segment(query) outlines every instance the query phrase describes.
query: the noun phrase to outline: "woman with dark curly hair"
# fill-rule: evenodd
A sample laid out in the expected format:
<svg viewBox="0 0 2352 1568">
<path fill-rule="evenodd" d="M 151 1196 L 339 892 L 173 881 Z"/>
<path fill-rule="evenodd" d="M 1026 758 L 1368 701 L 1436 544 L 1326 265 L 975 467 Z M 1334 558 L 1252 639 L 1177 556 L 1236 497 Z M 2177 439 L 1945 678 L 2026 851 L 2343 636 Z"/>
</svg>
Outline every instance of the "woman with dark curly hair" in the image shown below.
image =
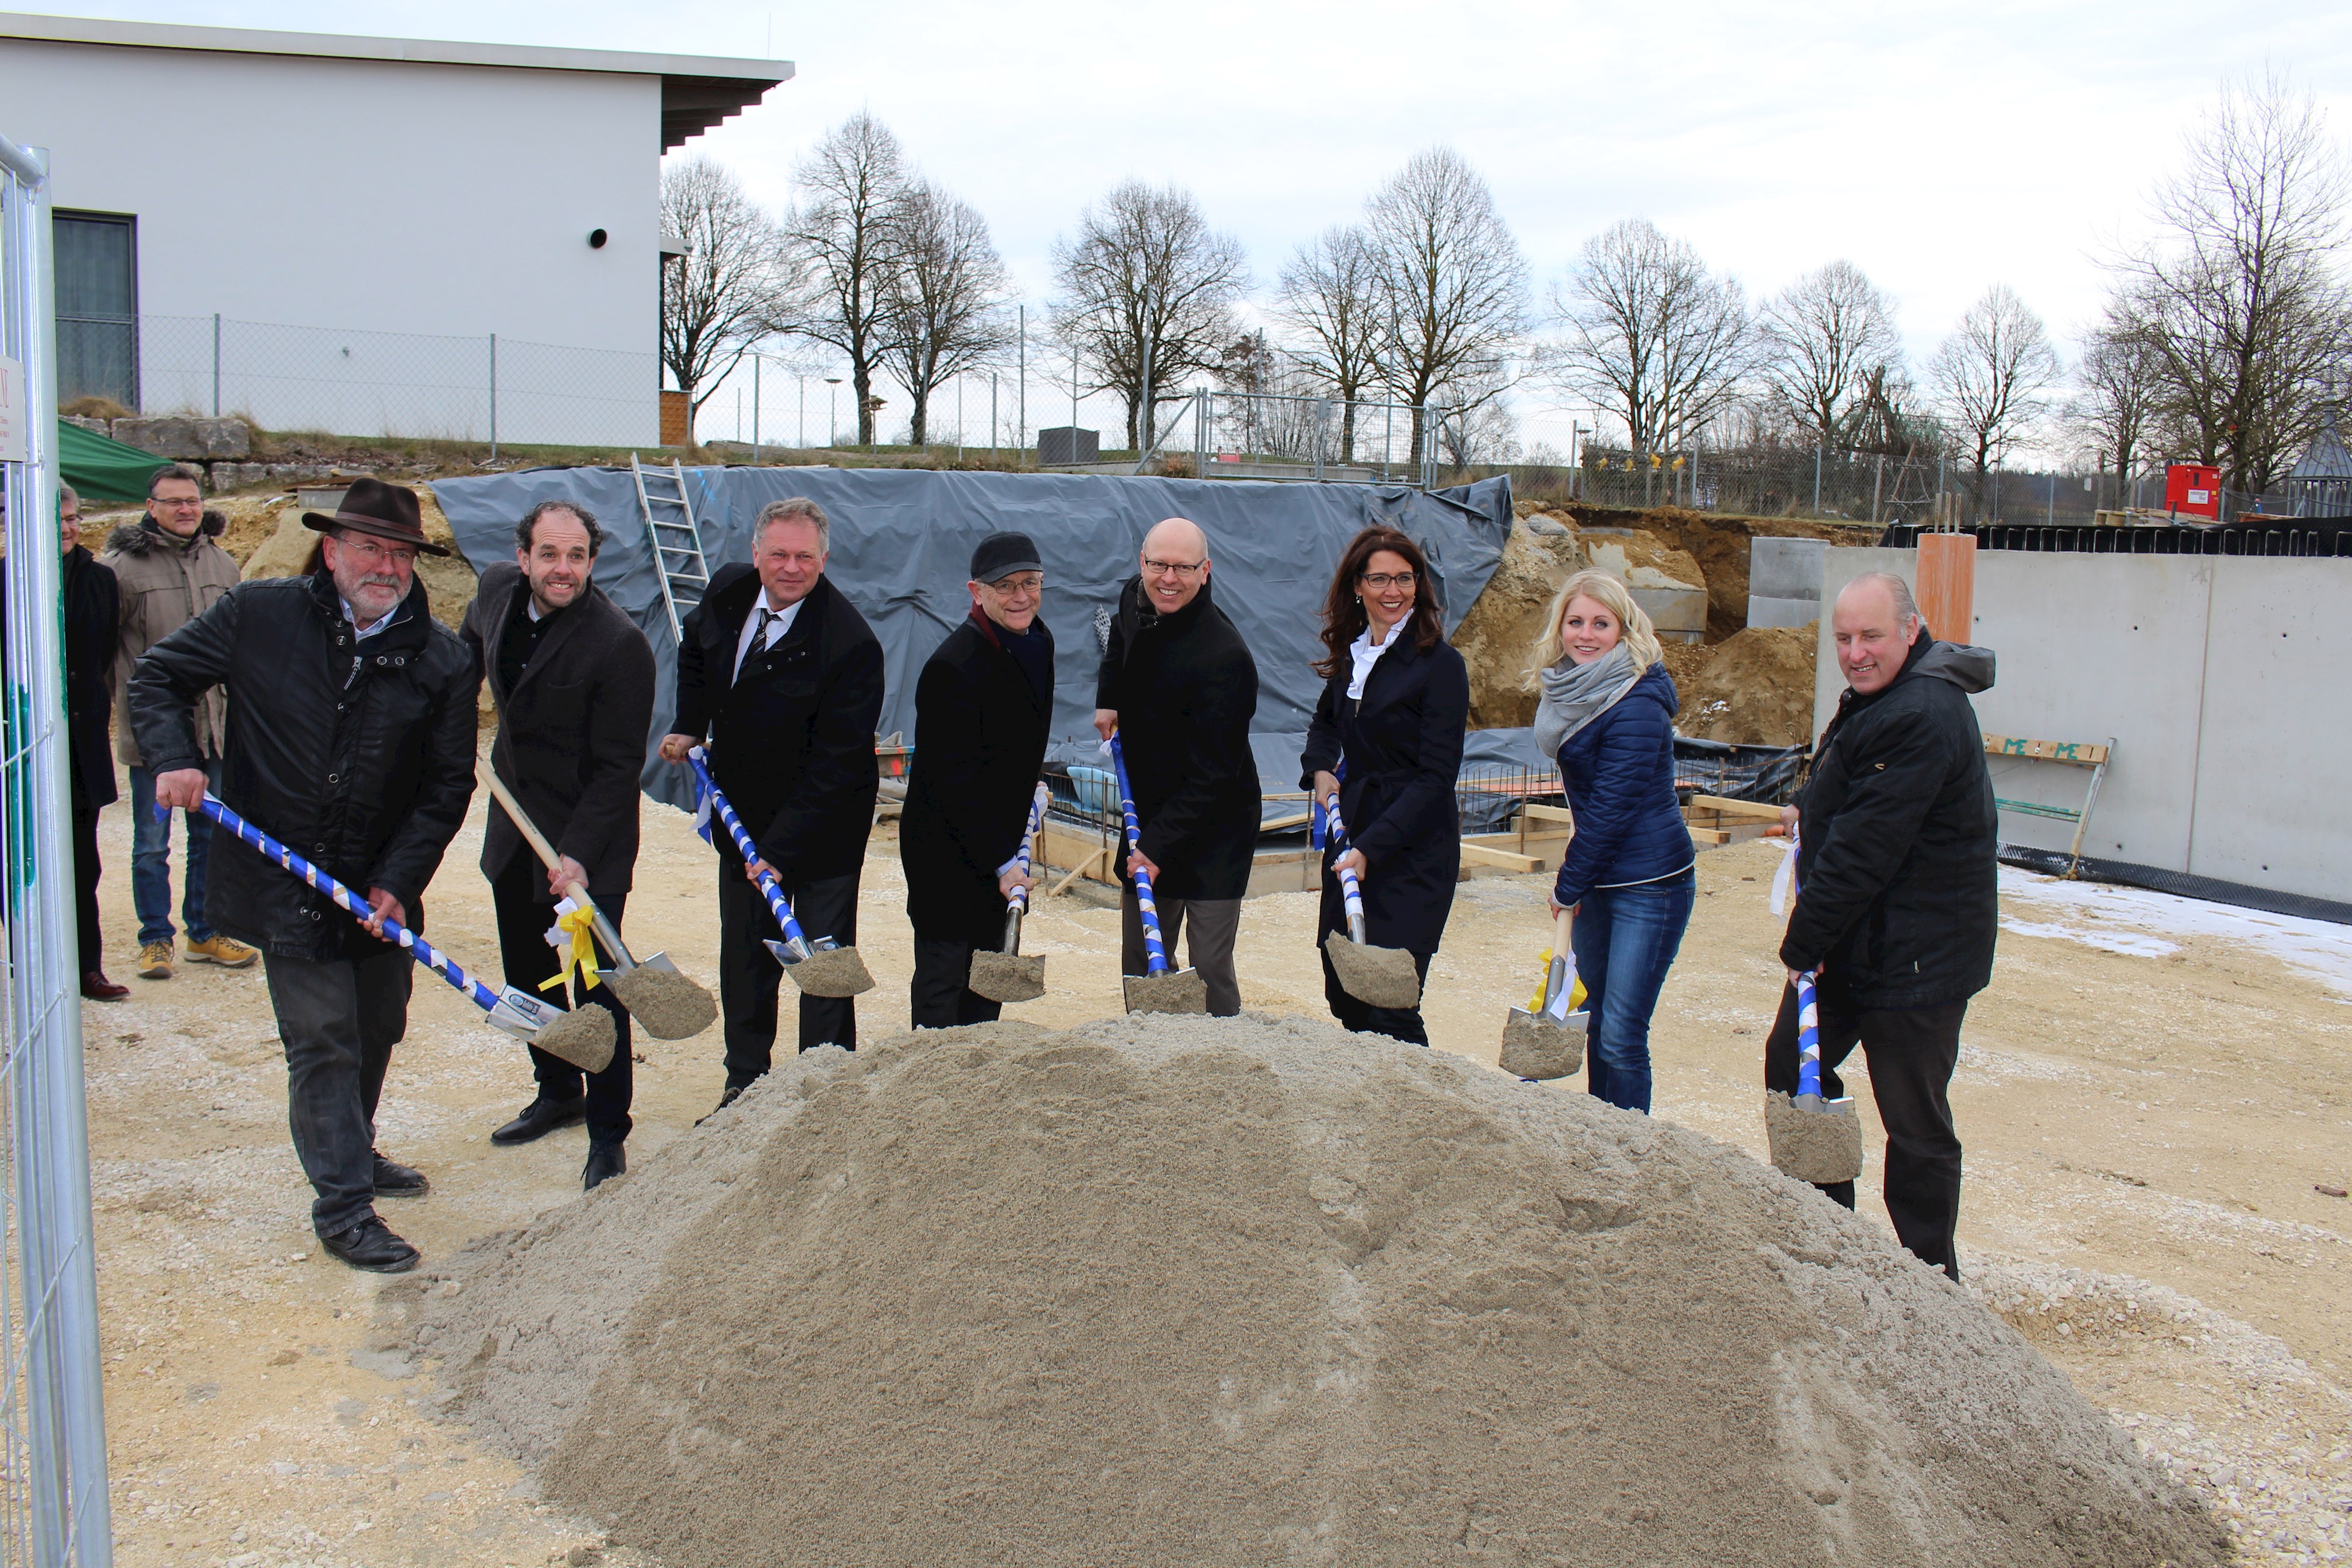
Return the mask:
<svg viewBox="0 0 2352 1568">
<path fill-rule="evenodd" d="M 1464 748 L 1469 695 L 1465 661 L 1447 642 L 1423 552 L 1406 534 L 1376 525 L 1359 533 L 1344 552 L 1327 595 L 1321 636 L 1328 655 L 1313 666 L 1326 680 L 1302 755 L 1302 782 L 1320 803 L 1338 792 L 1349 842 L 1327 847 L 1317 944 L 1348 925 L 1336 868 L 1345 862 L 1360 881 L 1370 944 L 1408 951 L 1423 979 L 1446 923 L 1459 871 L 1460 843 L 1454 793 Z M 1343 1028 L 1429 1044 L 1420 1009 L 1374 1009 L 1345 992 L 1326 956 L 1322 958 L 1328 1003 Z"/>
</svg>

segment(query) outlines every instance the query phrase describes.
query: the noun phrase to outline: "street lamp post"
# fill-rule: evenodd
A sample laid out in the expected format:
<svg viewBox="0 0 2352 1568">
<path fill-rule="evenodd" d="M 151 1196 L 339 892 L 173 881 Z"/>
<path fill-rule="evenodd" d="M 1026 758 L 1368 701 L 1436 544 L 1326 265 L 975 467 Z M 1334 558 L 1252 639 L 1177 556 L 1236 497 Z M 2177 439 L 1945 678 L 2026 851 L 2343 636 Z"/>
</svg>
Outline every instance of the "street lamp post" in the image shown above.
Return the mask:
<svg viewBox="0 0 2352 1568">
<path fill-rule="evenodd" d="M 837 389 L 843 379 L 839 377 L 826 377 L 825 382 L 833 391 L 829 394 L 829 428 L 828 447 L 837 446 Z"/>
</svg>

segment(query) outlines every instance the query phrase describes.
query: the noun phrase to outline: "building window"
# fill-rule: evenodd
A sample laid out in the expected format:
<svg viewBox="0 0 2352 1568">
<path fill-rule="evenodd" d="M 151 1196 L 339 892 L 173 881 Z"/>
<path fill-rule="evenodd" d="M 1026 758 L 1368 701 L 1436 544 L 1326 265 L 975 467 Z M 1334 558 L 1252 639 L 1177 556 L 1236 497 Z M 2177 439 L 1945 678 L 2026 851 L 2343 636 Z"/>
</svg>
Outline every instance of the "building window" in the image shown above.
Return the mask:
<svg viewBox="0 0 2352 1568">
<path fill-rule="evenodd" d="M 60 404 L 89 396 L 104 396 L 134 412 L 140 407 L 135 217 L 126 215 L 58 211 L 53 218 L 58 336 L 58 382 Z"/>
</svg>

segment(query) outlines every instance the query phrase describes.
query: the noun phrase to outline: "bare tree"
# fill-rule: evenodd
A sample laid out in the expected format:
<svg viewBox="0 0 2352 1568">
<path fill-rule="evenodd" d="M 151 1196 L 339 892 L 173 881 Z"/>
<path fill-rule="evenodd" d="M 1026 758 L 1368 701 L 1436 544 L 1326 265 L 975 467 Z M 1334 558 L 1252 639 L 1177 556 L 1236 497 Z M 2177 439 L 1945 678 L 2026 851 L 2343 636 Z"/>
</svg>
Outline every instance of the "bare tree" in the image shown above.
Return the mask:
<svg viewBox="0 0 2352 1568">
<path fill-rule="evenodd" d="M 1157 188 L 1129 179 L 1083 212 L 1076 239 L 1056 239 L 1052 254 L 1059 295 L 1048 312 L 1054 328 L 1097 390 L 1115 390 L 1126 404 L 1129 442 L 1139 453 L 1150 444 L 1151 433 L 1145 408 L 1147 369 L 1152 413 L 1184 380 L 1214 370 L 1220 350 L 1241 332 L 1235 307 L 1250 284 L 1245 254 L 1238 239 L 1211 229 L 1195 198 L 1178 186 Z"/>
<path fill-rule="evenodd" d="M 2144 443 L 2152 434 L 2166 398 L 2165 361 L 2145 323 L 2131 311 L 2127 298 L 2112 300 L 2106 319 L 2087 338 L 2077 375 L 2078 392 L 2066 406 L 2063 420 L 2072 433 L 2095 454 L 2102 470 L 2112 464 L 2119 480 L 2119 502 L 2128 505 L 2130 478 Z"/>
<path fill-rule="evenodd" d="M 2059 363 L 2041 319 L 2005 285 L 1996 285 L 1964 314 L 1957 329 L 1939 346 L 1930 371 L 1971 472 L 1971 506 L 1981 513 L 1989 476 L 2006 451 L 2044 412 L 2043 393 L 2059 374 Z"/>
<path fill-rule="evenodd" d="M 861 110 L 827 133 L 794 171 L 806 198 L 793 232 L 806 267 L 805 287 L 793 329 L 833 347 L 848 360 L 857 420 L 857 444 L 873 444 L 876 401 L 871 388 L 889 336 L 886 321 L 888 280 L 898 264 L 897 214 L 908 188 L 904 154 L 894 134 L 868 111 Z"/>
<path fill-rule="evenodd" d="M 1486 183 L 1457 152 L 1441 145 L 1418 153 L 1367 203 L 1363 231 L 1372 258 L 1380 380 L 1413 408 L 1412 451 L 1423 452 L 1423 409 L 1449 383 L 1506 384 L 1504 371 L 1527 326 L 1527 268 L 1516 239 L 1502 220 Z"/>
<path fill-rule="evenodd" d="M 1744 292 L 1735 277 L 1715 277 L 1688 243 L 1668 237 L 1644 219 L 1622 220 L 1587 242 L 1565 285 L 1553 287 L 1553 312 L 1569 329 L 1555 354 L 1560 375 L 1570 387 L 1616 410 L 1626 422 L 1632 451 L 1650 454 L 1686 441 L 1732 407 L 1754 361 L 1755 335 Z"/>
<path fill-rule="evenodd" d="M 2120 293 L 2130 313 L 2145 324 L 2167 379 L 2166 422 L 2182 447 L 2223 468 L 2227 486 L 2260 492 L 2275 479 L 2284 456 L 2314 435 L 2352 344 L 2352 306 L 2335 256 L 2346 239 L 2347 170 L 2315 99 L 2272 78 L 2228 90 L 2188 147 L 2188 167 L 2154 196 L 2158 235 L 2121 263 Z"/>
<path fill-rule="evenodd" d="M 1874 371 L 1884 388 L 1885 372 L 1900 363 L 1901 348 L 1891 303 L 1856 266 L 1839 259 L 1794 282 L 1763 309 L 1759 322 L 1762 380 L 1813 442 L 1827 447 L 1850 447 L 1868 404 Z"/>
<path fill-rule="evenodd" d="M 746 354 L 776 329 L 786 272 L 784 236 L 776 222 L 748 197 L 731 171 L 699 156 L 673 164 L 663 172 L 660 208 L 664 231 L 685 242 L 686 255 L 664 266 L 659 345 L 663 366 L 688 400 L 690 420 Z"/>
<path fill-rule="evenodd" d="M 1004 308 L 1009 279 L 984 218 L 974 207 L 925 180 L 910 184 L 894 211 L 896 265 L 883 281 L 884 361 L 911 397 L 910 440 L 919 446 L 928 443 L 929 401 L 935 389 L 956 375 L 978 368 L 1013 343 L 1013 330 Z"/>
<path fill-rule="evenodd" d="M 1342 402 L 1339 460 L 1353 462 L 1358 400 L 1377 377 L 1381 332 L 1375 289 L 1378 274 L 1376 258 L 1362 229 L 1337 225 L 1319 236 L 1301 245 L 1281 271 L 1276 315 L 1295 331 L 1300 345 L 1297 357 Z"/>
</svg>

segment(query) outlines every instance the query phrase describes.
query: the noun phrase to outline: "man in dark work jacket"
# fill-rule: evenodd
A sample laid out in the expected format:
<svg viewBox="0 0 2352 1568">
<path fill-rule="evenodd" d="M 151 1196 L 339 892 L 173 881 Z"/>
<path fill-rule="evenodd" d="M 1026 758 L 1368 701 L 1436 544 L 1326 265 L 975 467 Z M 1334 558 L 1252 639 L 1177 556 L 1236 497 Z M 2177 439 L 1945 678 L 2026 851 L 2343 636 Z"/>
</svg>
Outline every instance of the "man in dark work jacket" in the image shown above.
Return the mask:
<svg viewBox="0 0 2352 1568">
<path fill-rule="evenodd" d="M 591 514 L 572 502 L 552 500 L 534 506 L 517 528 L 517 562 L 487 568 L 461 630 L 488 679 L 500 720 L 490 756 L 495 772 L 558 853 L 560 868 L 551 873 L 501 804 L 489 805 L 480 868 L 492 885 L 506 982 L 533 997 L 565 967 L 565 957 L 545 939 L 565 888 L 580 883 L 617 930 L 622 922 L 639 841 L 639 789 L 656 683 L 653 653 L 643 632 L 591 580 L 604 533 Z M 574 972 L 567 1005 L 599 1004 L 613 1013 L 617 1042 L 609 1066 L 596 1073 L 530 1046 L 537 1093 L 523 1112 L 490 1134 L 494 1145 L 515 1145 L 585 1119 L 589 1136 L 583 1189 L 625 1172 L 633 1086 L 630 1019 L 610 988 Z"/>
<path fill-rule="evenodd" d="M 753 527 L 751 564 L 722 568 L 687 622 L 678 655 L 675 729 L 660 744 L 663 757 L 682 763 L 690 747 L 709 736 L 711 771 L 783 888 L 805 936 L 855 946 L 858 883 L 879 785 L 873 747 L 885 688 L 881 646 L 861 614 L 823 575 L 829 550 L 829 520 L 812 498 L 793 497 L 764 506 Z M 711 839 L 719 849 L 720 969 L 726 1067 L 722 1108 L 771 1066 L 782 969 L 763 941 L 781 935 L 767 904 L 719 824 Z M 799 1049 L 856 1044 L 853 1000 L 804 995 L 800 998 Z"/>
<path fill-rule="evenodd" d="M 995 1020 L 1002 1007 L 967 987 L 973 951 L 1001 949 L 1008 899 L 1016 886 L 1030 884 L 1018 872 L 1019 848 L 1046 745 L 1054 689 L 1054 639 L 1037 613 L 1045 579 L 1035 545 L 1022 533 L 995 533 L 980 542 L 971 562 L 971 613 L 927 661 L 917 685 L 915 749 L 899 835 L 916 945 L 909 1009 L 914 1028 L 939 1028 Z"/>
<path fill-rule="evenodd" d="M 1241 1008 L 1232 951 L 1259 828 L 1261 787 L 1247 735 L 1258 692 L 1255 663 L 1238 631 L 1211 600 L 1209 548 L 1202 530 L 1187 519 L 1171 517 L 1153 527 L 1141 547 L 1140 574 L 1123 586 L 1099 673 L 1096 727 L 1106 737 L 1119 732 L 1140 830 L 1139 845 L 1171 963 L 1180 932 L 1190 923 L 1189 963 L 1203 977 L 1211 1013 L 1233 1017 Z M 1135 889 L 1129 880 L 1124 897 L 1123 972 L 1145 973 L 1146 956 Z M 1123 851 L 1120 874 L 1129 876 Z"/>
</svg>

